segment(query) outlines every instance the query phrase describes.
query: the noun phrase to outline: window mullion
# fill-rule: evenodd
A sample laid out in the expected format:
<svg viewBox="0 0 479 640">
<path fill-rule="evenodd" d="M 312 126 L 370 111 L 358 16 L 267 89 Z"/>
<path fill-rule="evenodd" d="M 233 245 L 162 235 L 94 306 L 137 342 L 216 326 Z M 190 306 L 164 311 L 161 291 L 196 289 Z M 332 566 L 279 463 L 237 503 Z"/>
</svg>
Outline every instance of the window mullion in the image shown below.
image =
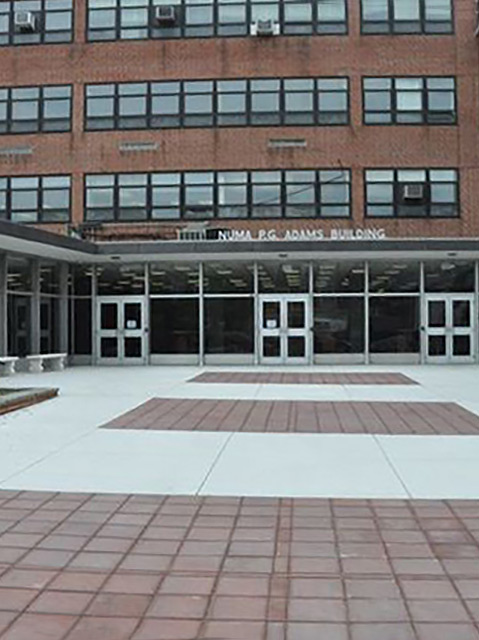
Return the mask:
<svg viewBox="0 0 479 640">
<path fill-rule="evenodd" d="M 426 23 L 426 22 L 425 0 L 416 0 L 419 4 L 420 27 L 421 34 L 422 33 L 426 33 L 426 27 L 425 29 Z"/>
<path fill-rule="evenodd" d="M 183 127 L 185 126 L 185 106 L 186 102 L 185 98 L 184 81 L 180 81 L 179 84 L 179 116 L 180 126 Z"/>
<path fill-rule="evenodd" d="M 37 215 L 37 221 L 42 222 L 43 220 L 43 194 L 44 186 L 43 177 L 39 177 L 37 185 L 37 208 L 38 206 Z"/>
<path fill-rule="evenodd" d="M 116 39 L 120 39 L 121 30 L 120 25 L 121 27 L 121 12 L 122 10 L 120 4 L 120 0 L 116 0 L 116 22 L 115 27 L 116 35 Z"/>
<path fill-rule="evenodd" d="M 11 189 L 12 191 L 11 183 L 11 179 L 9 176 L 7 179 L 6 193 L 6 197 L 7 203 L 6 202 L 7 210 L 7 219 L 11 221 L 12 219 L 12 204 Z"/>
<path fill-rule="evenodd" d="M 391 97 L 391 107 L 392 113 L 391 124 L 397 124 L 398 117 L 397 119 L 398 112 L 397 105 L 397 96 L 396 79 L 391 77 L 391 84 L 389 89 Z"/>
<path fill-rule="evenodd" d="M 396 169 L 394 169 L 393 172 L 393 215 L 396 219 L 398 216 L 398 208 L 399 204 L 398 202 L 399 194 L 400 188 L 399 190 L 398 173 Z"/>
<path fill-rule="evenodd" d="M 215 127 L 217 126 L 218 116 L 218 105 L 217 94 L 218 96 L 217 87 L 217 80 L 212 81 L 211 97 L 212 119 L 212 126 Z"/>
<path fill-rule="evenodd" d="M 429 111 L 428 107 L 429 103 L 429 91 L 426 79 L 423 76 L 422 81 L 423 85 L 422 90 L 422 124 L 427 124 L 429 120 Z"/>
<path fill-rule="evenodd" d="M 179 175 L 180 180 L 179 181 L 179 200 L 180 214 L 180 218 L 182 221 L 185 217 L 185 172 L 180 172 Z"/>
<path fill-rule="evenodd" d="M 44 132 L 44 103 L 45 105 L 44 87 L 40 87 L 38 98 L 39 104 L 38 104 L 37 127 L 37 132 Z"/>
<path fill-rule="evenodd" d="M 146 125 L 147 129 L 151 129 L 152 127 L 152 83 L 147 81 L 146 96 Z"/>
<path fill-rule="evenodd" d="M 114 216 L 114 220 L 117 221 L 119 220 L 119 212 L 120 214 L 119 207 L 120 200 L 119 193 L 119 174 L 114 174 L 114 183 L 113 187 L 114 191 L 113 196 Z"/>
<path fill-rule="evenodd" d="M 320 178 L 321 172 L 319 169 L 314 171 L 314 185 L 313 187 L 314 191 L 315 207 L 316 213 L 315 218 L 323 218 L 322 205 L 322 199 L 321 180 Z"/>
<path fill-rule="evenodd" d="M 12 93 L 12 89 L 10 88 L 6 91 L 8 91 L 7 96 L 7 133 L 11 133 L 12 129 L 13 119 L 13 114 Z"/>
</svg>

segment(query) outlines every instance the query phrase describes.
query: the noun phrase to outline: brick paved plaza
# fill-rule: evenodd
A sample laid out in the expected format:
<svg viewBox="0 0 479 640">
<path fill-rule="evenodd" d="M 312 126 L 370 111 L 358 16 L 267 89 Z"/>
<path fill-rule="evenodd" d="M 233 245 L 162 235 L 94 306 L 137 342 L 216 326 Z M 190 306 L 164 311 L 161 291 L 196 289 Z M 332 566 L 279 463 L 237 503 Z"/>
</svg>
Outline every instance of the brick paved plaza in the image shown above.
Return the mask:
<svg viewBox="0 0 479 640">
<path fill-rule="evenodd" d="M 397 371 L 322 371 L 311 374 L 262 371 L 199 371 L 191 368 L 149 369 L 80 369 L 5 378 L 5 386 L 60 386 L 59 398 L 0 418 L 0 640 L 479 640 L 479 502 L 477 368 L 404 367 Z"/>
</svg>

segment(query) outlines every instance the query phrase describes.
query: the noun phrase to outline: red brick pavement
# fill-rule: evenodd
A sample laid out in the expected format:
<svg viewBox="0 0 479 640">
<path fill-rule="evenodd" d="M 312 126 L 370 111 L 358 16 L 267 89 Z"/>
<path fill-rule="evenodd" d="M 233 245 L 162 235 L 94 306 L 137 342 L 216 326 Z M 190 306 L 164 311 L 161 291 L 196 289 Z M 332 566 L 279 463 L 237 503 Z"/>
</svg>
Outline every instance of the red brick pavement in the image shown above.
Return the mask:
<svg viewBox="0 0 479 640">
<path fill-rule="evenodd" d="M 154 398 L 103 426 L 107 428 L 122 429 L 206 431 L 275 432 L 304 433 L 343 433 L 471 435 L 479 434 L 479 417 L 454 403 L 412 402 L 338 402 L 226 400 L 167 398 Z"/>
<path fill-rule="evenodd" d="M 342 385 L 417 385 L 417 382 L 405 375 L 396 373 L 299 373 L 289 372 L 285 373 L 279 372 L 205 372 L 193 378 L 188 382 L 215 383 L 222 383 L 285 384 Z"/>
<path fill-rule="evenodd" d="M 246 640 L 479 640 L 479 501 L 293 500 L 289 499 L 215 498 L 80 494 L 0 491 L 0 640 Z"/>
</svg>

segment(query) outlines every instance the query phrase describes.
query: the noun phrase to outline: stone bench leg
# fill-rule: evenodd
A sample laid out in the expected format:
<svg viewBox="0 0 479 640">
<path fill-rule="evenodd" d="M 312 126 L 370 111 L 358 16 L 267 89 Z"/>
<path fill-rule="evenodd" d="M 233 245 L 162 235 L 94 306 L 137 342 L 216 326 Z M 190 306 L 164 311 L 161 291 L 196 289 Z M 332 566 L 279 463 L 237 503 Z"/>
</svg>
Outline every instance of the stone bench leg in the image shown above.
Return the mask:
<svg viewBox="0 0 479 640">
<path fill-rule="evenodd" d="M 0 366 L 4 367 L 3 368 L 3 372 L 7 375 L 11 375 L 15 373 L 15 361 L 9 361 L 2 363 Z"/>
<path fill-rule="evenodd" d="M 50 364 L 50 370 L 53 371 L 63 371 L 65 367 L 64 360 L 64 358 L 53 359 L 49 364 Z"/>
<path fill-rule="evenodd" d="M 38 358 L 40 359 L 29 360 L 28 364 L 28 368 L 29 372 L 34 373 L 42 373 L 44 369 L 42 359 Z"/>
</svg>

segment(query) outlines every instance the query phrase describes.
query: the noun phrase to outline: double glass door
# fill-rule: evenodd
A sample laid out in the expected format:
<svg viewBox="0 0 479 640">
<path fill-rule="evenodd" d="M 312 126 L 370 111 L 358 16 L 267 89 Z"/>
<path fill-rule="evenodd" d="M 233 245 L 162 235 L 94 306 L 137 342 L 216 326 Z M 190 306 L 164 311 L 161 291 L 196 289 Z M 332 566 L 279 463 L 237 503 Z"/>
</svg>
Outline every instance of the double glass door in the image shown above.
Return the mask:
<svg viewBox="0 0 479 640">
<path fill-rule="evenodd" d="M 145 326 L 144 297 L 129 297 L 120 298 L 98 298 L 97 305 L 97 312 L 98 342 L 97 346 L 98 362 L 102 364 L 145 364 Z"/>
<path fill-rule="evenodd" d="M 259 336 L 260 362 L 264 364 L 306 364 L 310 362 L 311 341 L 309 301 L 307 297 L 291 295 L 286 296 L 269 295 L 259 297 L 259 310 L 260 314 L 259 321 L 260 332 Z"/>
<path fill-rule="evenodd" d="M 425 339 L 426 362 L 435 363 L 474 362 L 474 296 L 468 295 L 448 294 L 450 295 L 430 295 L 426 296 Z"/>
</svg>

